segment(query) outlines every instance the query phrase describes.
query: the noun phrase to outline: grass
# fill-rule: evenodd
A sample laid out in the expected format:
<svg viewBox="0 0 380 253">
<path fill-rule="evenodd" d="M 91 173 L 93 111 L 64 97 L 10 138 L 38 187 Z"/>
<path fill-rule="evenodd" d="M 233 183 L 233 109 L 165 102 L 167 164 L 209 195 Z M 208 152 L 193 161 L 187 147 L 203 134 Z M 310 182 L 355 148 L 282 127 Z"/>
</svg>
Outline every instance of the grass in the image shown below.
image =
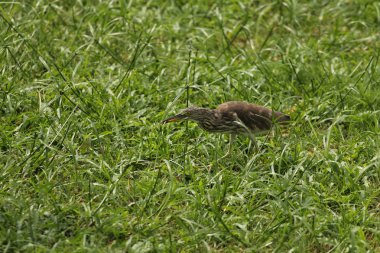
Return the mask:
<svg viewBox="0 0 380 253">
<path fill-rule="evenodd" d="M 379 41 L 380 3 L 361 1 L 244 1 L 215 2 L 189 1 L 11 1 L 0 4 L 0 68 L 1 72 L 0 111 L 0 135 L 0 252 L 250 252 L 380 252 L 380 88 Z M 194 124 L 160 125 L 160 121 L 190 104 L 211 107 L 229 100 L 243 100 L 268 106 L 289 113 L 293 120 L 289 127 L 282 129 L 273 137 L 258 137 L 260 150 L 253 153 L 247 151 L 248 139 L 239 138 L 230 159 L 219 159 L 227 150 L 227 137 L 205 133 Z"/>
</svg>

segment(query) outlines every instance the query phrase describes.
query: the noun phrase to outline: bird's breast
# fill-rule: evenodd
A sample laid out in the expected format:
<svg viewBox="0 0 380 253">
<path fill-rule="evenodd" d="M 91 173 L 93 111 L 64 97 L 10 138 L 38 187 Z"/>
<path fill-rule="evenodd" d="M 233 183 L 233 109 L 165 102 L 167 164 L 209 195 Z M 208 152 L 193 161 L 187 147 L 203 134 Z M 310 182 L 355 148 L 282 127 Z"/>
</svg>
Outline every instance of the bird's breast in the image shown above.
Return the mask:
<svg viewBox="0 0 380 253">
<path fill-rule="evenodd" d="M 229 120 L 230 121 L 215 121 L 211 122 L 211 121 L 198 122 L 198 125 L 203 129 L 209 132 L 229 133 L 238 133 L 245 129 L 234 122 Z"/>
</svg>

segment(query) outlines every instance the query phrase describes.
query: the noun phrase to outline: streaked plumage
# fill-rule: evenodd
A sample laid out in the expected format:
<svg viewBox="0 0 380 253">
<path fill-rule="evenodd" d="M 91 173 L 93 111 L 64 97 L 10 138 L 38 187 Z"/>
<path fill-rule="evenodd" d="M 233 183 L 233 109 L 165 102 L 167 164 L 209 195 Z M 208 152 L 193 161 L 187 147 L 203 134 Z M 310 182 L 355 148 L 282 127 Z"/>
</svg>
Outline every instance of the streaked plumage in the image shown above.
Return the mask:
<svg viewBox="0 0 380 253">
<path fill-rule="evenodd" d="M 163 121 L 162 123 L 166 123 L 184 120 L 191 120 L 197 122 L 200 127 L 205 130 L 210 132 L 229 133 L 233 137 L 237 134 L 248 134 L 254 143 L 255 142 L 253 134 L 265 131 L 270 130 L 275 123 L 284 123 L 290 121 L 290 116 L 278 111 L 274 111 L 269 108 L 254 104 L 238 101 L 231 101 L 219 105 L 216 109 L 212 109 L 196 107 L 190 107 L 185 109 L 180 113 Z"/>
</svg>

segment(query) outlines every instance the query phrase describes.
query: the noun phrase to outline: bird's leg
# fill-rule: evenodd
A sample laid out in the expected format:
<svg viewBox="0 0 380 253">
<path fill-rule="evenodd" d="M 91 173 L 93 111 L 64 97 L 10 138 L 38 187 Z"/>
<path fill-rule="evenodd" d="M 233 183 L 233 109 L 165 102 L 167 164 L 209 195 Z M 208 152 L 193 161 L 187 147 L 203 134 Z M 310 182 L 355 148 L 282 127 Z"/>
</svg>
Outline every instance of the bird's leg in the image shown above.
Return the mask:
<svg viewBox="0 0 380 253">
<path fill-rule="evenodd" d="M 222 157 L 219 159 L 223 159 L 227 157 L 231 154 L 234 140 L 235 140 L 236 136 L 236 134 L 230 134 L 229 141 L 229 145 L 227 153 Z"/>
<path fill-rule="evenodd" d="M 257 143 L 255 137 L 251 131 L 249 131 L 248 134 L 250 139 L 253 146 L 253 148 L 257 147 Z"/>
<path fill-rule="evenodd" d="M 250 140 L 250 144 L 248 148 L 248 152 L 251 153 L 251 152 L 259 149 L 257 149 L 258 147 L 255 137 L 252 132 L 248 132 L 250 133 L 248 135 L 251 141 Z"/>
<path fill-rule="evenodd" d="M 236 134 L 230 134 L 229 146 L 227 154 L 230 154 L 232 151 L 233 145 L 234 140 L 235 142 Z"/>
<path fill-rule="evenodd" d="M 238 118 L 236 114 L 235 115 L 235 116 L 236 121 L 234 122 L 241 126 L 245 129 L 254 147 L 258 146 L 256 144 L 256 140 L 251 130 Z"/>
</svg>

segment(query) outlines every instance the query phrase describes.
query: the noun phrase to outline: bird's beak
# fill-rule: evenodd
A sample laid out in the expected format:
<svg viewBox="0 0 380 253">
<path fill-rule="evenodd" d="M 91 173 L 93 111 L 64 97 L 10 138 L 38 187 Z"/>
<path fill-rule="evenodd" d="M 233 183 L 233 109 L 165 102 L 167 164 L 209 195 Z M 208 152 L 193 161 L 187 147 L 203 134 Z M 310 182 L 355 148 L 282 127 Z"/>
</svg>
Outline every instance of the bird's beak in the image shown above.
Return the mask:
<svg viewBox="0 0 380 253">
<path fill-rule="evenodd" d="M 177 115 L 170 117 L 162 121 L 161 123 L 164 124 L 172 122 L 176 122 L 182 120 L 186 118 L 186 116 L 182 114 L 177 114 Z"/>
</svg>

